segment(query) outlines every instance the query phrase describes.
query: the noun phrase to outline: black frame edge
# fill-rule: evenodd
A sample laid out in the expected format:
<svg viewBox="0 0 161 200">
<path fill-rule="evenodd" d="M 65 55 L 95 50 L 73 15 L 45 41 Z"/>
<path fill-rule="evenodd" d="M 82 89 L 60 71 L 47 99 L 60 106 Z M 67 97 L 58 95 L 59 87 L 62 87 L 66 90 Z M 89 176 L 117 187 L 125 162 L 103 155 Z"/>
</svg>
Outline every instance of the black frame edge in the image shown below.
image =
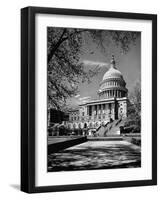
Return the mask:
<svg viewBox="0 0 161 200">
<path fill-rule="evenodd" d="M 140 19 L 147 20 L 151 20 L 157 16 L 156 14 L 142 13 L 124 12 L 111 11 L 99 10 L 93 10 L 75 9 L 64 8 L 48 7 L 41 7 L 29 6 L 24 8 L 24 9 L 28 9 L 32 10 L 32 12 L 36 14 L 36 13 L 43 14 L 58 14 L 65 15 L 80 16 L 97 17 L 104 17 L 115 18 L 132 19 L 137 19 L 142 20 Z"/>
<path fill-rule="evenodd" d="M 29 156 L 28 151 L 28 142 L 29 144 L 28 137 L 28 9 L 26 8 L 22 9 L 21 10 L 21 190 L 25 192 L 28 192 L 29 188 L 29 182 L 28 175 L 29 177 L 28 168 L 29 165 L 28 160 L 29 160 L 28 157 Z"/>
<path fill-rule="evenodd" d="M 31 25 L 33 20 L 31 13 L 32 13 L 30 8 L 26 6 L 26 8 L 21 9 L 21 185 L 20 190 L 31 194 L 34 190 L 35 184 L 34 176 L 35 177 L 35 141 L 35 105 L 35 72 L 34 74 L 35 69 L 34 64 L 35 66 L 34 60 L 35 54 L 31 54 L 36 51 L 32 48 L 36 45 L 32 43 L 35 39 L 33 36 Z"/>
<path fill-rule="evenodd" d="M 152 24 L 152 180 L 154 185 L 157 185 L 157 15 L 153 15 Z"/>
</svg>

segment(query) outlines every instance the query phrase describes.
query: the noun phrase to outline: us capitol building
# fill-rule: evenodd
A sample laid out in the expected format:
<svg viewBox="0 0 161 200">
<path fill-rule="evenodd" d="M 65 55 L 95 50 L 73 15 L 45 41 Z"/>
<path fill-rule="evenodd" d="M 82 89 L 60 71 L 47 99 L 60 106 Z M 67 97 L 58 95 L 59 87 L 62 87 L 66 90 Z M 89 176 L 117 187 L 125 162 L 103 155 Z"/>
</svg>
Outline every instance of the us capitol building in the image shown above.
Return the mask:
<svg viewBox="0 0 161 200">
<path fill-rule="evenodd" d="M 121 72 L 117 69 L 116 64 L 114 57 L 113 55 L 112 58 L 109 70 L 105 73 L 101 82 L 100 85 L 98 92 L 98 99 L 89 101 L 80 105 L 79 105 L 78 109 L 72 110 L 69 113 L 69 119 L 68 124 L 69 128 L 73 129 L 74 128 L 96 128 L 102 124 L 107 124 L 107 123 L 115 120 L 122 119 L 127 117 L 127 105 L 128 101 L 127 94 L 128 96 L 128 91 L 126 87 L 126 83 Z"/>
</svg>

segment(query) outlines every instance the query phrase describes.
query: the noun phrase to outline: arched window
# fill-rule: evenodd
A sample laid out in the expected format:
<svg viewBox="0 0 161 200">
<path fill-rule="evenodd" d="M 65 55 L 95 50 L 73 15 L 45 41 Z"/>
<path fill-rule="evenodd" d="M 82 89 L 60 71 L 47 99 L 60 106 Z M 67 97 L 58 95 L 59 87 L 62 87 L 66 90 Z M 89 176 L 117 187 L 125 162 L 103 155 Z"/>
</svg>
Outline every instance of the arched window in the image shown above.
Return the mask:
<svg viewBox="0 0 161 200">
<path fill-rule="evenodd" d="M 79 128 L 80 130 L 81 128 L 81 124 L 80 122 L 78 126 Z"/>
<path fill-rule="evenodd" d="M 90 128 L 94 127 L 93 126 L 92 122 L 90 122 L 89 127 Z"/>
<path fill-rule="evenodd" d="M 74 130 L 76 128 L 76 124 L 74 122 L 73 127 Z"/>
<path fill-rule="evenodd" d="M 87 123 L 84 123 L 84 128 L 87 128 Z"/>
</svg>

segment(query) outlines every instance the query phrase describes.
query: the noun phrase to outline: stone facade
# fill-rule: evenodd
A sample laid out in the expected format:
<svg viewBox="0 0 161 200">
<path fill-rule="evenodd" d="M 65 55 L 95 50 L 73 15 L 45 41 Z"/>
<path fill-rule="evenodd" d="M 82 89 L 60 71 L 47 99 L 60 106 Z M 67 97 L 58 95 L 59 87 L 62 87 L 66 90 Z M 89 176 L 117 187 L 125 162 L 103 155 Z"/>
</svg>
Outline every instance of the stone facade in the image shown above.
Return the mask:
<svg viewBox="0 0 161 200">
<path fill-rule="evenodd" d="M 127 105 L 128 99 L 127 97 L 128 91 L 126 87 L 126 83 L 121 73 L 116 67 L 115 61 L 113 56 L 111 61 L 111 65 L 109 69 L 104 75 L 102 81 L 101 80 L 100 87 L 98 93 L 99 98 L 96 100 L 92 100 L 80 105 L 78 109 L 72 110 L 69 114 L 69 119 L 68 126 L 73 129 L 74 128 L 97 128 L 101 124 L 105 124 L 109 122 L 114 120 L 126 118 L 127 116 Z"/>
</svg>

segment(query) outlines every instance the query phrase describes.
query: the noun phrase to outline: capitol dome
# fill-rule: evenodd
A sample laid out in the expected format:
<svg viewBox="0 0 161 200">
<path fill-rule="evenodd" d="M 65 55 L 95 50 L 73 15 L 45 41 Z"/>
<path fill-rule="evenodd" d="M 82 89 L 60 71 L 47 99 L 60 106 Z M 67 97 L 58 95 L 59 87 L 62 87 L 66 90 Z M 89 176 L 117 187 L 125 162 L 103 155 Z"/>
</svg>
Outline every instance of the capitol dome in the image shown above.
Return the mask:
<svg viewBox="0 0 161 200">
<path fill-rule="evenodd" d="M 105 73 L 103 77 L 103 81 L 110 78 L 121 78 L 122 80 L 122 75 L 120 71 L 113 67 L 109 67 L 111 68 Z"/>
<path fill-rule="evenodd" d="M 120 98 L 125 97 L 127 96 L 127 92 L 126 83 L 121 72 L 116 68 L 116 64 L 115 61 L 114 56 L 112 56 L 111 65 L 109 69 L 104 75 L 102 80 L 100 84 L 100 88 L 98 92 L 100 98 L 114 98 L 112 97 Z"/>
</svg>

